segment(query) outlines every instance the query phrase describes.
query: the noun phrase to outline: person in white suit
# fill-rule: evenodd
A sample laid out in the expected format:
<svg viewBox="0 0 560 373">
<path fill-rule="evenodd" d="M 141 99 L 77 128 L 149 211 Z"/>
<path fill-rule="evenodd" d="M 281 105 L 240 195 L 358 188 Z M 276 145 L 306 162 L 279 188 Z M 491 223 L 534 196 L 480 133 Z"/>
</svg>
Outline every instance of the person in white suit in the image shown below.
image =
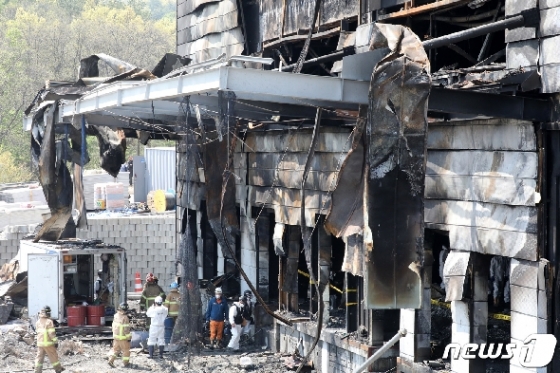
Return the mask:
<svg viewBox="0 0 560 373">
<path fill-rule="evenodd" d="M 162 359 L 165 346 L 164 331 L 165 331 L 164 322 L 168 315 L 168 309 L 163 306 L 163 299 L 161 296 L 157 296 L 154 301 L 154 304 L 147 310 L 146 315 L 147 317 L 151 318 L 148 340 L 149 357 L 152 359 L 154 355 L 155 346 L 159 345 L 159 355 Z"/>
<path fill-rule="evenodd" d="M 243 296 L 240 296 L 238 302 L 234 302 L 229 311 L 229 320 L 231 328 L 232 337 L 227 347 L 235 352 L 239 351 L 239 342 L 241 334 L 242 326 L 244 320 L 243 315 L 245 299 Z"/>
</svg>

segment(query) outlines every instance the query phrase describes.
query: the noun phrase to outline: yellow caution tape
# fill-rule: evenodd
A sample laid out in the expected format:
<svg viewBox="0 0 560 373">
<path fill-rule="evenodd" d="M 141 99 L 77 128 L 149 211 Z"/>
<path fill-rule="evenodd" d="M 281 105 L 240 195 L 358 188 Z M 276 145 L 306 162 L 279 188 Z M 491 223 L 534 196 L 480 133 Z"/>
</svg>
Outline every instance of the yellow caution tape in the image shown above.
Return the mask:
<svg viewBox="0 0 560 373">
<path fill-rule="evenodd" d="M 489 313 L 489 318 L 497 319 L 498 320 L 511 321 L 511 316 L 509 315 L 493 313 Z M 450 303 L 443 302 L 433 299 L 431 299 L 431 304 L 447 308 L 450 308 Z"/>
<path fill-rule="evenodd" d="M 443 302 L 433 299 L 431 299 L 431 304 L 433 305 L 437 305 L 445 308 L 449 308 L 450 310 L 450 304 L 448 303 Z"/>
<path fill-rule="evenodd" d="M 343 294 L 343 291 L 335 286 L 331 284 L 329 284 L 330 288 L 331 288 L 336 291 L 340 293 L 341 294 Z"/>
<path fill-rule="evenodd" d="M 491 313 L 490 315 L 489 313 L 489 317 L 500 320 L 509 321 L 511 321 L 511 317 L 510 315 L 500 314 L 495 314 Z"/>
<path fill-rule="evenodd" d="M 331 284 L 329 284 L 329 287 L 338 292 L 341 294 L 344 292 L 335 286 Z M 303 276 L 309 278 L 310 278 L 310 275 L 307 273 L 303 271 L 298 269 L 298 273 Z M 314 282 L 312 281 L 310 281 L 310 284 L 314 284 Z M 355 291 L 356 291 L 356 289 L 352 289 Z M 348 291 L 350 291 L 349 289 Z"/>
</svg>

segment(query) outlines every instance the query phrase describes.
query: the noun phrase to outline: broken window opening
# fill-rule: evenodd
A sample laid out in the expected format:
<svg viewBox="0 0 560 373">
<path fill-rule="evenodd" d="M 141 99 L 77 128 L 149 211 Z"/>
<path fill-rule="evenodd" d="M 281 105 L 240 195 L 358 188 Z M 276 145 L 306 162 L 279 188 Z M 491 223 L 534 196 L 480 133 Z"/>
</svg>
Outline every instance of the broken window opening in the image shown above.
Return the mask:
<svg viewBox="0 0 560 373">
<path fill-rule="evenodd" d="M 344 259 L 345 243 L 342 239 L 331 236 L 332 253 L 331 254 L 331 264 L 329 276 L 330 280 L 329 285 L 329 317 L 327 325 L 330 328 L 337 328 L 346 329 L 346 300 L 344 291 L 345 285 L 345 274 L 342 270 L 342 267 Z"/>
<path fill-rule="evenodd" d="M 201 201 L 200 214 L 201 212 L 201 236 L 203 240 L 202 257 L 203 255 L 203 279 L 212 279 L 218 275 L 218 251 L 217 240 L 211 227 L 208 221 L 206 209 L 206 201 Z"/>
</svg>

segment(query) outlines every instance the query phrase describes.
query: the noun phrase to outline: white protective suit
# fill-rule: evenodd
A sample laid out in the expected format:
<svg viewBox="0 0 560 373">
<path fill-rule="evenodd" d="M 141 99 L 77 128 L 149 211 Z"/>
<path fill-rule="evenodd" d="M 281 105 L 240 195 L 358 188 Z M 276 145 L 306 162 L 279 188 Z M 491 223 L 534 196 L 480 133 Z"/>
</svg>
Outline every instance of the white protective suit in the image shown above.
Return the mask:
<svg viewBox="0 0 560 373">
<path fill-rule="evenodd" d="M 149 327 L 148 345 L 153 346 L 157 344 L 159 346 L 165 346 L 164 333 L 164 321 L 168 315 L 168 309 L 162 305 L 159 306 L 154 304 L 146 311 L 146 316 L 151 318 L 150 329 Z"/>
<path fill-rule="evenodd" d="M 235 320 L 238 316 L 238 312 L 243 310 L 243 304 L 239 303 L 240 302 L 236 302 L 229 308 L 229 321 L 232 327 L 231 328 L 232 337 L 227 347 L 235 350 L 239 350 L 240 346 L 239 345 L 239 341 L 241 336 L 241 332 L 242 328 L 241 323 L 236 323 Z"/>
</svg>

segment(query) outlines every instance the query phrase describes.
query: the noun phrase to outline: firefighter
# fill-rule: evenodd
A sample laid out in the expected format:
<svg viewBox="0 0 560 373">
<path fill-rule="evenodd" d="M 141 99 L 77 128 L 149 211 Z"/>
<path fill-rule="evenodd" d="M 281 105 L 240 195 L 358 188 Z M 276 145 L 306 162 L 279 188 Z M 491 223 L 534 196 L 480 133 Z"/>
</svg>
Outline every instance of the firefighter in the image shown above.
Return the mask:
<svg viewBox="0 0 560 373">
<path fill-rule="evenodd" d="M 155 280 L 156 278 L 153 273 L 148 273 L 146 276 L 146 282 L 145 282 L 141 297 L 141 301 L 140 305 L 142 310 L 146 310 L 153 305 L 155 299 L 159 296 L 165 301 L 165 293 L 161 287 L 157 284 Z"/>
<path fill-rule="evenodd" d="M 243 327 L 242 334 L 247 336 L 252 341 L 254 336 L 255 330 L 253 315 L 253 311 L 252 294 L 250 290 L 247 290 L 244 292 L 245 304 L 243 312 L 244 323 Z"/>
<path fill-rule="evenodd" d="M 130 364 L 130 342 L 132 338 L 131 330 L 128 316 L 126 314 L 129 308 L 128 303 L 121 303 L 118 307 L 118 312 L 115 314 L 112 325 L 113 339 L 113 353 L 110 357 L 108 363 L 111 367 L 115 367 L 114 363 L 118 352 L 122 352 L 122 358 L 124 367 L 128 367 Z"/>
<path fill-rule="evenodd" d="M 168 319 L 165 323 L 165 341 L 167 346 L 171 342 L 171 338 L 174 326 L 179 313 L 181 297 L 179 290 L 178 291 L 179 286 L 177 282 L 174 282 L 169 285 L 171 289 L 165 300 L 164 304 L 168 311 Z"/>
<path fill-rule="evenodd" d="M 51 310 L 49 306 L 44 306 L 39 314 L 39 318 L 36 324 L 37 340 L 37 352 L 35 368 L 35 373 L 41 373 L 43 369 L 43 363 L 45 355 L 47 355 L 56 373 L 66 370 L 60 364 L 57 352 L 58 342 L 56 335 L 53 321 L 50 319 L 51 315 Z"/>
<path fill-rule="evenodd" d="M 165 307 L 168 308 L 168 313 L 169 317 L 173 317 L 175 321 L 178 316 L 180 307 L 181 294 L 178 289 L 179 287 L 177 282 L 170 283 L 170 291 L 165 300 Z"/>
<path fill-rule="evenodd" d="M 205 316 L 206 322 L 209 323 L 210 331 L 210 348 L 221 348 L 225 321 L 227 319 L 228 305 L 226 299 L 222 299 L 222 289 L 218 287 L 215 290 L 215 296 L 209 301 L 207 310 Z"/>
<path fill-rule="evenodd" d="M 149 354 L 149 358 L 152 359 L 154 355 L 155 346 L 159 346 L 159 355 L 163 360 L 163 354 L 165 346 L 164 333 L 164 322 L 168 315 L 168 312 L 167 308 L 163 306 L 163 300 L 161 296 L 157 296 L 154 301 L 154 304 L 147 310 L 146 314 L 151 320 L 149 331 L 148 344 Z"/>
<path fill-rule="evenodd" d="M 241 334 L 242 326 L 244 320 L 243 315 L 245 303 L 245 298 L 242 296 L 240 296 L 238 302 L 234 302 L 229 311 L 229 320 L 231 328 L 232 337 L 227 347 L 235 352 L 239 351 L 239 342 Z"/>
</svg>

